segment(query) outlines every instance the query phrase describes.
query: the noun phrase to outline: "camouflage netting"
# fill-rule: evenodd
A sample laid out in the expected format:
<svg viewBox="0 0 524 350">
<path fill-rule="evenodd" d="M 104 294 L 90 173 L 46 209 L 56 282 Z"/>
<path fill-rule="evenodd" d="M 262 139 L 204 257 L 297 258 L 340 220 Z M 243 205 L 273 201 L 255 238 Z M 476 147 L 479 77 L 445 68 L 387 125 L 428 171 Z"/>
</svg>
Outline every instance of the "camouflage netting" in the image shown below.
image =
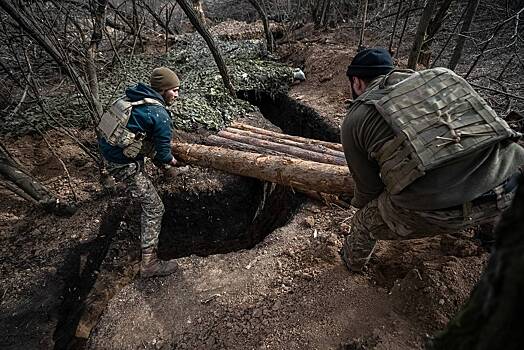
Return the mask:
<svg viewBox="0 0 524 350">
<path fill-rule="evenodd" d="M 130 57 L 121 56 L 125 68 L 116 67 L 113 72 L 99 73 L 101 102 L 105 108 L 124 91 L 125 87 L 140 82 L 148 82 L 150 73 L 153 68 L 162 65 L 168 66 L 177 72 L 182 82 L 180 97 L 171 108 L 175 127 L 180 129 L 191 130 L 201 127 L 214 130 L 222 128 L 235 118 L 239 118 L 257 109 L 247 102 L 230 96 L 224 87 L 222 79 L 211 53 L 203 39 L 197 34 L 187 34 L 178 37 L 167 54 L 157 57 L 142 55 Z M 216 40 L 225 61 L 234 86 L 237 91 L 246 90 L 264 90 L 273 93 L 286 92 L 292 80 L 293 73 L 291 68 L 274 61 L 266 51 L 264 43 L 260 40 L 226 41 Z M 90 123 L 85 104 L 77 95 L 46 96 L 45 100 L 49 111 L 66 126 L 88 127 Z M 44 129 L 48 128 L 48 120 L 38 108 L 34 107 L 4 122 L 3 134 L 21 134 L 33 131 L 35 126 Z"/>
</svg>

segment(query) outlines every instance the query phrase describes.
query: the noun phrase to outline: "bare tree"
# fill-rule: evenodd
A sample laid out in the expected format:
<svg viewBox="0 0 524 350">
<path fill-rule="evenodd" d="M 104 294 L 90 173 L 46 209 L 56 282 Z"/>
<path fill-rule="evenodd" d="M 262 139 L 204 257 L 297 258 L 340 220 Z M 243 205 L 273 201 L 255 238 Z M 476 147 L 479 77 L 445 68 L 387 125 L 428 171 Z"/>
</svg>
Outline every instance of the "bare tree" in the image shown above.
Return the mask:
<svg viewBox="0 0 524 350">
<path fill-rule="evenodd" d="M 193 7 L 185 0 L 177 0 L 177 2 L 185 13 L 192 24 L 206 42 L 214 58 L 223 80 L 224 84 L 226 88 L 232 96 L 236 96 L 236 93 L 231 81 L 227 68 L 221 54 L 218 49 L 212 36 L 205 26 L 201 23 Z"/>
<path fill-rule="evenodd" d="M 363 3 L 362 8 L 362 15 L 360 33 L 359 41 L 358 46 L 358 50 L 360 50 L 364 48 L 364 43 L 363 45 L 364 40 L 364 36 L 366 25 L 368 6 L 368 0 L 363 0 L 362 3 Z"/>
<path fill-rule="evenodd" d="M 264 28 L 264 30 L 266 38 L 267 49 L 269 52 L 273 52 L 275 48 L 275 45 L 273 36 L 270 28 L 269 25 L 268 17 L 265 10 L 260 3 L 259 0 L 249 0 L 249 1 L 255 8 L 259 14 L 262 20 Z"/>
<path fill-rule="evenodd" d="M 448 65 L 448 68 L 454 70 L 459 62 L 461 57 L 467 33 L 469 30 L 475 16 L 480 0 L 469 0 L 467 7 L 463 24 L 460 31 L 460 35 L 457 36 L 456 45 L 454 49 L 453 53 Z"/>
<path fill-rule="evenodd" d="M 58 66 L 66 72 L 78 89 L 87 103 L 93 124 L 96 124 L 100 115 L 97 113 L 102 109 L 99 100 L 94 97 L 90 88 L 76 67 L 68 62 L 72 61 L 68 55 L 69 51 L 60 46 L 59 40 L 52 40 L 54 37 L 43 32 L 40 25 L 35 18 L 28 13 L 22 8 L 17 8 L 11 4 L 8 0 L 0 0 L 0 6 L 17 24 L 21 28 L 47 52 Z"/>
<path fill-rule="evenodd" d="M 408 63 L 408 68 L 412 69 L 416 69 L 422 45 L 426 36 L 426 32 L 429 25 L 432 14 L 434 11 L 437 0 L 427 0 L 421 17 L 417 26 L 417 30 L 411 51 L 409 56 Z"/>
</svg>

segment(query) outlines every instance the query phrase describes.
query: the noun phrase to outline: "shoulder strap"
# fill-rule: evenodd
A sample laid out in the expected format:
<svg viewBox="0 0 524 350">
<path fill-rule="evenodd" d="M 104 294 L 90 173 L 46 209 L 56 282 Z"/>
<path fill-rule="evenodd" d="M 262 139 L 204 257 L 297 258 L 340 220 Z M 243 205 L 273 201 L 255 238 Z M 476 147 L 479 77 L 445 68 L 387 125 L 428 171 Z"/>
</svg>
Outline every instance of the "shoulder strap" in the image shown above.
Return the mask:
<svg viewBox="0 0 524 350">
<path fill-rule="evenodd" d="M 131 106 L 136 106 L 148 104 L 152 104 L 157 105 L 164 106 L 164 104 L 158 100 L 153 98 L 147 98 L 147 97 L 141 100 L 130 102 Z"/>
</svg>

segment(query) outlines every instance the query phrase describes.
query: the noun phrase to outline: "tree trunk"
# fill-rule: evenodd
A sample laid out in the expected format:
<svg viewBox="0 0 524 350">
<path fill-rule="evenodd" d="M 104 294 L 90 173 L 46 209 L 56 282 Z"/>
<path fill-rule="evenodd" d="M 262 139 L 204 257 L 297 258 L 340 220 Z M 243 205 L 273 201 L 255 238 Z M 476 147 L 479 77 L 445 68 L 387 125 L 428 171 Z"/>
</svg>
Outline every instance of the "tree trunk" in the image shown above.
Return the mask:
<svg viewBox="0 0 524 350">
<path fill-rule="evenodd" d="M 363 11 L 361 22 L 360 35 L 359 39 L 358 48 L 359 51 L 363 49 L 364 49 L 364 45 L 363 40 L 364 42 L 364 36 L 366 25 L 367 16 L 368 4 L 368 0 L 363 0 L 363 7 L 362 11 Z"/>
<path fill-rule="evenodd" d="M 194 9 L 200 22 L 205 26 L 207 21 L 206 20 L 205 14 L 203 8 L 202 0 L 192 0 L 193 9 Z"/>
<path fill-rule="evenodd" d="M 26 200 L 38 205 L 45 210 L 61 215 L 72 215 L 76 209 L 75 207 L 66 203 L 55 196 L 36 179 L 23 169 L 16 159 L 10 154 L 5 146 L 0 143 L 0 184 Z"/>
<path fill-rule="evenodd" d="M 521 349 L 524 342 L 524 334 L 522 330 L 522 316 L 524 312 L 524 305 L 522 301 L 524 290 L 524 238 L 522 232 L 524 225 L 524 177 L 521 176 L 515 198 L 510 208 L 503 215 L 495 230 L 496 241 L 495 250 L 491 255 L 490 259 L 481 279 L 471 294 L 470 298 L 462 309 L 448 325 L 446 329 L 431 342 L 429 348 L 435 350 L 482 350 L 497 349 L 514 350 Z"/>
<path fill-rule="evenodd" d="M 273 52 L 275 48 L 274 38 L 270 29 L 269 24 L 268 18 L 266 12 L 259 2 L 261 0 L 249 0 L 249 1 L 255 8 L 259 14 L 262 20 L 264 28 L 264 30 L 266 38 L 267 49 L 269 52 Z"/>
<path fill-rule="evenodd" d="M 421 57 L 419 60 L 424 66 L 429 67 L 429 63 L 432 55 L 431 46 L 435 36 L 440 29 L 444 21 L 448 16 L 448 11 L 451 4 L 454 0 L 443 0 L 437 12 L 434 17 L 429 24 L 426 32 L 426 36 L 421 48 Z"/>
<path fill-rule="evenodd" d="M 433 13 L 437 0 L 428 0 L 425 6 L 421 17 L 417 27 L 417 30 L 412 48 L 409 56 L 408 63 L 408 68 L 415 70 L 417 65 L 420 53 L 421 48 L 425 38 L 427 29 L 429 25 L 432 13 Z"/>
<path fill-rule="evenodd" d="M 463 24 L 460 31 L 460 35 L 457 36 L 456 45 L 454 49 L 453 53 L 448 65 L 448 68 L 454 70 L 458 64 L 460 60 L 465 42 L 466 38 L 465 36 L 469 30 L 475 16 L 480 0 L 469 0 Z"/>
<path fill-rule="evenodd" d="M 399 4 L 398 6 L 397 13 L 396 13 L 393 27 L 392 32 L 390 39 L 389 46 L 388 50 L 392 57 L 394 57 L 395 53 L 392 50 L 394 39 L 396 32 L 396 30 L 402 7 L 403 3 L 403 0 L 399 0 Z"/>
<path fill-rule="evenodd" d="M 214 58 L 219 70 L 226 88 L 232 96 L 236 97 L 236 93 L 231 81 L 227 68 L 223 59 L 215 43 L 213 38 L 210 33 L 207 29 L 200 21 L 192 6 L 185 0 L 177 0 L 177 2 L 180 6 L 192 24 L 199 33 L 205 40 Z"/>
<path fill-rule="evenodd" d="M 306 138 L 303 137 L 280 133 L 264 129 L 251 126 L 252 125 L 242 124 L 244 123 L 232 122 L 231 127 L 238 129 L 251 131 L 258 134 L 271 136 L 277 139 L 282 139 L 294 141 L 298 143 L 307 144 L 317 145 L 341 152 L 343 152 L 342 144 L 334 143 Z"/>
<path fill-rule="evenodd" d="M 192 144 L 174 143 L 172 149 L 175 156 L 186 163 L 213 168 L 238 175 L 256 178 L 261 180 L 273 182 L 293 187 L 298 189 L 335 194 L 344 194 L 353 195 L 353 182 L 347 167 L 318 163 L 284 156 L 264 155 L 210 146 Z"/>
<path fill-rule="evenodd" d="M 105 23 L 106 9 L 108 0 L 96 0 L 97 5 L 93 12 L 93 29 L 90 44 L 87 50 L 88 55 L 87 62 L 88 82 L 98 116 L 101 117 L 103 113 L 103 109 L 99 97 L 98 81 L 96 69 L 96 57 L 98 50 L 98 46 L 102 39 L 105 28 Z"/>
<path fill-rule="evenodd" d="M 319 24 L 320 27 L 326 27 L 327 17 L 331 4 L 331 0 L 325 0 L 323 4 L 322 11 Z"/>
</svg>

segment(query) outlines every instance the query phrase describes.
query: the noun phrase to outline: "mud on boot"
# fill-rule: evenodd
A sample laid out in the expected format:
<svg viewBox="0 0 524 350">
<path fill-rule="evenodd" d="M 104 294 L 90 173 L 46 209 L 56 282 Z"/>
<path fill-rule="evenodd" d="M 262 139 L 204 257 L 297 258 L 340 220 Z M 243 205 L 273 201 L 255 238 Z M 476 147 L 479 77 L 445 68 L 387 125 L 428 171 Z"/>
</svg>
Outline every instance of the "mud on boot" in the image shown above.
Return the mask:
<svg viewBox="0 0 524 350">
<path fill-rule="evenodd" d="M 156 247 L 151 248 L 147 248 L 142 250 L 142 260 L 140 266 L 140 277 L 145 278 L 170 275 L 176 271 L 178 266 L 175 260 L 171 260 L 165 261 L 159 259 L 157 254 Z"/>
</svg>

